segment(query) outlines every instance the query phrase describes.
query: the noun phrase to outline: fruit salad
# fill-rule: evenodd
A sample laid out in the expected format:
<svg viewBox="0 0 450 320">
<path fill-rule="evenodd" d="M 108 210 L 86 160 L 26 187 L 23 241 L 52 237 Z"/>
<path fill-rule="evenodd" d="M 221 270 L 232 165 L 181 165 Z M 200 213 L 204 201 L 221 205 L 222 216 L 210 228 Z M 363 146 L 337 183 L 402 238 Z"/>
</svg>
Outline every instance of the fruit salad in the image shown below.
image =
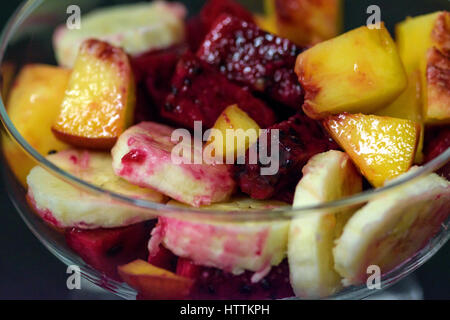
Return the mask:
<svg viewBox="0 0 450 320">
<path fill-rule="evenodd" d="M 304 211 L 300 208 L 318 206 L 387 186 L 409 176 L 450 148 L 450 11 L 441 11 L 418 17 L 408 17 L 396 25 L 395 40 L 382 22 L 341 32 L 341 1 L 266 0 L 264 13 L 253 13 L 234 0 L 208 0 L 197 15 L 187 15 L 191 9 L 180 3 L 159 1 L 101 8 L 81 16 L 82 29 L 68 29 L 64 24 L 54 29 L 53 48 L 58 65 L 30 64 L 21 67 L 8 93 L 7 112 L 23 138 L 46 159 L 69 174 L 99 188 L 135 200 L 156 204 L 165 211 L 137 209 L 104 195 L 85 192 L 22 157 L 19 147 L 4 139 L 5 156 L 13 172 L 27 190 L 27 200 L 32 210 L 66 239 L 67 245 L 89 265 L 105 276 L 135 288 L 140 299 L 244 299 L 321 298 L 331 296 L 350 286 L 362 285 L 368 279 L 368 266 L 377 266 L 386 275 L 424 248 L 450 216 L 450 165 L 374 196 L 360 205 Z M 242 213 L 253 213 L 252 218 L 242 219 Z M 293 212 L 287 220 L 283 212 Z M 256 218 L 270 214 L 270 219 Z"/>
</svg>

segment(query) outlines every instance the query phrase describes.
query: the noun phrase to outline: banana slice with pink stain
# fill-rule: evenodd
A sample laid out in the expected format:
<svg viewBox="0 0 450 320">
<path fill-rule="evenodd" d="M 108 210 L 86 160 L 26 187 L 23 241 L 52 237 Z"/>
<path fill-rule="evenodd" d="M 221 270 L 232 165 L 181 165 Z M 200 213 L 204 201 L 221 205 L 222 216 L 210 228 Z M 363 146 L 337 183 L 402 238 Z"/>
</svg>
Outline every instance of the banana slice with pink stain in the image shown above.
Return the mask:
<svg viewBox="0 0 450 320">
<path fill-rule="evenodd" d="M 153 122 L 143 122 L 128 129 L 120 136 L 112 151 L 114 173 L 133 184 L 154 189 L 172 198 L 184 203 L 197 207 L 228 200 L 235 189 L 235 183 L 229 166 L 224 164 L 207 163 L 203 161 L 199 164 L 193 164 L 195 154 L 202 156 L 203 146 L 195 144 L 193 140 L 172 141 L 173 128 Z M 174 157 L 174 149 L 180 143 L 186 144 L 187 150 L 193 151 L 181 154 L 177 153 L 176 161 Z"/>
</svg>

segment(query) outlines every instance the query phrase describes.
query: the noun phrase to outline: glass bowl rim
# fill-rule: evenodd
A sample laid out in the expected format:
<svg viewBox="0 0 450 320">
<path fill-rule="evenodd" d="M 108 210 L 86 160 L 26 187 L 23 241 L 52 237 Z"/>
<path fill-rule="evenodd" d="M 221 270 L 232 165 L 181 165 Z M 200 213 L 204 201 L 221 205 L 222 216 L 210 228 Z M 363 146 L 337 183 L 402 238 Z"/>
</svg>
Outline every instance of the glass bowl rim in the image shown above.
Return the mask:
<svg viewBox="0 0 450 320">
<path fill-rule="evenodd" d="M 0 117 L 5 129 L 15 143 L 19 145 L 27 156 L 32 158 L 37 164 L 53 175 L 78 188 L 88 193 L 107 197 L 121 204 L 145 210 L 155 210 L 160 215 L 169 215 L 175 212 L 185 215 L 203 216 L 207 215 L 215 217 L 236 220 L 289 219 L 298 215 L 317 211 L 332 210 L 364 203 L 372 199 L 416 180 L 425 175 L 435 171 L 447 163 L 450 159 L 450 148 L 431 161 L 415 170 L 396 178 L 383 187 L 371 189 L 362 192 L 339 200 L 303 207 L 283 207 L 273 210 L 255 210 L 225 211 L 196 208 L 182 208 L 170 205 L 132 198 L 102 188 L 81 179 L 63 170 L 52 163 L 34 149 L 22 136 L 15 127 L 8 115 L 2 95 L 0 102 Z M 3 61 L 4 55 L 11 38 L 24 21 L 44 0 L 25 0 L 18 8 L 5 25 L 0 36 L 0 65 Z"/>
</svg>

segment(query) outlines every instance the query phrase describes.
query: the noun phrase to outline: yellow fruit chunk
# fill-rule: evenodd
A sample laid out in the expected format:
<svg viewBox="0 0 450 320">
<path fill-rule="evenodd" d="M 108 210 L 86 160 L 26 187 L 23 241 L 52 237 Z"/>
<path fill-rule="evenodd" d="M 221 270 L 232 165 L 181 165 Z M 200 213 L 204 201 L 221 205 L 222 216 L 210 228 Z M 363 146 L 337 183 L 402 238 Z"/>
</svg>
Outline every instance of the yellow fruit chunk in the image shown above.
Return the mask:
<svg viewBox="0 0 450 320">
<path fill-rule="evenodd" d="M 382 23 L 380 29 L 370 29 L 366 26 L 353 30 L 333 39 L 318 44 L 300 54 L 297 59 L 295 70 L 305 91 L 305 102 L 302 108 L 308 116 L 317 119 L 324 118 L 328 115 L 344 112 L 359 113 L 369 113 L 382 107 L 394 100 L 407 86 L 407 79 L 394 42 Z"/>
<path fill-rule="evenodd" d="M 450 37 L 450 13 L 446 11 L 437 12 L 408 19 L 397 25 L 396 31 L 399 53 L 409 77 L 417 70 L 420 70 L 420 76 L 422 92 L 420 104 L 421 105 L 423 121 L 430 124 L 450 122 L 450 110 L 448 106 L 449 75 Z M 413 111 L 404 105 L 405 110 Z M 401 100 L 396 106 L 400 108 Z M 411 82 L 408 86 L 414 86 Z"/>
<path fill-rule="evenodd" d="M 180 276 L 161 268 L 152 265 L 142 260 L 136 260 L 118 267 L 118 271 L 123 280 L 138 291 L 144 299 L 179 299 L 187 297 L 193 284 L 193 280 Z"/>
<path fill-rule="evenodd" d="M 52 128 L 55 135 L 61 140 L 77 147 L 97 149 L 109 149 L 114 145 L 118 137 L 131 122 L 135 103 L 134 79 L 128 57 L 123 50 L 102 41 L 91 39 L 85 41 L 81 46 L 58 117 Z"/>
<path fill-rule="evenodd" d="M 317 43 L 335 37 L 340 33 L 341 27 L 341 0 L 268 0 L 266 6 L 270 11 L 274 9 L 278 34 L 283 37 L 287 38 L 300 45 L 308 45 Z"/>
<path fill-rule="evenodd" d="M 423 155 L 422 151 L 423 147 L 424 131 L 422 112 L 422 107 L 420 75 L 419 70 L 417 70 L 408 74 L 408 85 L 404 92 L 392 103 L 386 107 L 376 112 L 376 115 L 405 119 L 417 122 L 417 123 L 421 124 L 421 133 L 420 140 L 416 154 L 415 163 L 421 163 L 423 160 Z"/>
<path fill-rule="evenodd" d="M 359 168 L 362 173 L 373 186 L 378 187 L 383 186 L 385 181 L 389 180 L 407 171 L 412 165 L 419 140 L 420 132 L 420 125 L 412 121 L 408 120 L 370 115 L 357 114 L 355 115 L 344 113 L 339 115 L 327 118 L 323 123 L 335 141 L 346 151 L 353 161 Z"/>
<path fill-rule="evenodd" d="M 276 23 L 274 18 L 272 17 L 264 15 L 254 15 L 254 17 L 255 21 L 259 28 L 267 32 L 274 34 L 278 33 L 277 32 Z"/>
<path fill-rule="evenodd" d="M 214 148 L 214 156 L 219 158 L 222 157 L 229 159 L 235 159 L 239 156 L 244 156 L 247 149 L 256 142 L 259 136 L 259 132 L 260 128 L 255 121 L 236 105 L 229 105 L 221 114 L 216 121 L 212 129 L 217 130 L 217 137 L 212 131 L 211 140 L 208 144 L 210 148 Z"/>
<path fill-rule="evenodd" d="M 428 49 L 437 44 L 437 39 L 433 34 L 433 30 L 437 20 L 444 12 L 437 12 L 412 18 L 408 18 L 396 26 L 396 37 L 399 54 L 404 64 L 406 72 L 410 73 L 418 69 L 420 63 Z"/>
<path fill-rule="evenodd" d="M 11 90 L 7 104 L 7 111 L 10 118 L 17 130 L 22 136 L 35 150 L 43 155 L 47 155 L 49 151 L 60 151 L 69 147 L 66 144 L 56 139 L 51 132 L 51 126 L 58 115 L 65 91 L 70 75 L 70 70 L 47 65 L 35 64 L 27 65 L 22 69 L 17 77 Z M 8 162 L 16 176 L 23 185 L 26 185 L 26 177 L 31 169 L 36 165 L 34 161 L 26 155 L 22 149 L 14 142 L 4 135 L 3 140 L 4 153 Z"/>
</svg>

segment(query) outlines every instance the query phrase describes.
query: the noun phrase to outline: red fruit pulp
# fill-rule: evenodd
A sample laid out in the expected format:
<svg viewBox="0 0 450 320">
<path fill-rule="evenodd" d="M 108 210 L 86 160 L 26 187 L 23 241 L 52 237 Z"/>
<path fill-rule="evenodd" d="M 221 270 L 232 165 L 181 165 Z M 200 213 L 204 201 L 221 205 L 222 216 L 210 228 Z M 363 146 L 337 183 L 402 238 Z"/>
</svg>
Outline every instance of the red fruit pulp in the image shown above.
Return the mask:
<svg viewBox="0 0 450 320">
<path fill-rule="evenodd" d="M 236 104 L 242 109 L 263 128 L 270 126 L 275 122 L 275 116 L 272 110 L 262 101 L 256 98 L 246 90 L 230 82 L 223 76 L 209 65 L 190 53 L 185 53 L 178 63 L 175 74 L 172 80 L 172 91 L 167 98 L 165 106 L 161 111 L 161 116 L 166 120 L 178 125 L 192 129 L 194 128 L 194 121 L 202 121 L 203 128 L 211 128 L 222 111 L 229 105 Z"/>
<path fill-rule="evenodd" d="M 209 0 L 203 7 L 199 14 L 189 19 L 186 24 L 186 31 L 187 43 L 193 52 L 197 51 L 204 38 L 209 31 L 215 20 L 222 14 L 226 13 L 232 16 L 236 16 L 242 20 L 253 22 L 254 20 L 252 14 L 246 9 L 238 3 L 232 0 Z"/>
<path fill-rule="evenodd" d="M 273 175 L 261 175 L 261 163 L 240 165 L 235 166 L 236 174 L 241 190 L 255 199 L 268 199 L 273 197 L 282 198 L 281 193 L 287 193 L 295 188 L 302 175 L 302 168 L 312 156 L 333 149 L 339 149 L 338 145 L 333 141 L 318 122 L 309 118 L 305 115 L 297 114 L 285 121 L 275 125 L 269 128 L 268 139 L 268 154 L 271 154 L 271 135 L 273 129 L 279 129 L 279 165 L 278 172 Z"/>
<path fill-rule="evenodd" d="M 165 246 L 159 245 L 158 249 L 153 254 L 149 255 L 148 260 L 149 263 L 157 267 L 165 269 L 174 272 L 178 266 L 177 263 L 178 257 L 169 250 L 164 247 Z"/>
<path fill-rule="evenodd" d="M 177 267 L 177 274 L 194 279 L 195 283 L 190 296 L 191 299 L 234 299 L 245 300 L 272 299 L 280 299 L 294 296 L 289 280 L 289 268 L 286 260 L 282 262 L 279 266 L 273 267 L 268 275 L 260 281 L 256 283 L 251 283 L 252 272 L 247 271 L 240 275 L 234 275 L 215 268 L 199 266 L 194 264 L 189 260 L 180 258 Z"/>
<path fill-rule="evenodd" d="M 112 278 L 121 281 L 117 271 L 118 266 L 129 262 L 136 259 L 146 259 L 147 253 L 147 243 L 150 237 L 150 232 L 154 225 L 154 221 L 150 221 L 119 228 L 86 230 L 74 228 L 66 230 L 65 236 L 68 246 L 76 252 L 83 260 L 94 268 Z"/>
<path fill-rule="evenodd" d="M 163 106 L 166 98 L 170 91 L 170 82 L 175 70 L 177 62 L 182 53 L 186 51 L 186 46 L 177 45 L 166 49 L 158 50 L 153 50 L 131 59 L 131 63 L 138 87 L 141 83 L 147 89 L 147 93 L 152 103 L 157 106 Z"/>
<path fill-rule="evenodd" d="M 236 17 L 241 20 L 250 22 L 254 22 L 253 15 L 246 9 L 238 3 L 232 0 L 209 0 L 204 6 L 201 11 L 200 14 L 201 19 L 207 30 L 211 28 L 215 21 L 220 15 L 225 14 Z"/>
<path fill-rule="evenodd" d="M 297 110 L 301 108 L 303 101 L 303 91 L 294 71 L 296 57 L 304 50 L 288 40 L 263 31 L 254 24 L 229 15 L 221 15 L 211 29 L 197 52 L 197 56 L 212 65 L 230 80 L 249 87 L 252 91 L 262 92 L 269 98 Z"/>
<path fill-rule="evenodd" d="M 444 152 L 450 147 L 450 128 L 446 127 L 435 127 L 430 129 L 426 131 L 425 140 L 424 150 L 425 160 L 426 163 L 432 160 L 437 157 Z M 450 162 L 436 172 L 450 181 Z"/>
</svg>

